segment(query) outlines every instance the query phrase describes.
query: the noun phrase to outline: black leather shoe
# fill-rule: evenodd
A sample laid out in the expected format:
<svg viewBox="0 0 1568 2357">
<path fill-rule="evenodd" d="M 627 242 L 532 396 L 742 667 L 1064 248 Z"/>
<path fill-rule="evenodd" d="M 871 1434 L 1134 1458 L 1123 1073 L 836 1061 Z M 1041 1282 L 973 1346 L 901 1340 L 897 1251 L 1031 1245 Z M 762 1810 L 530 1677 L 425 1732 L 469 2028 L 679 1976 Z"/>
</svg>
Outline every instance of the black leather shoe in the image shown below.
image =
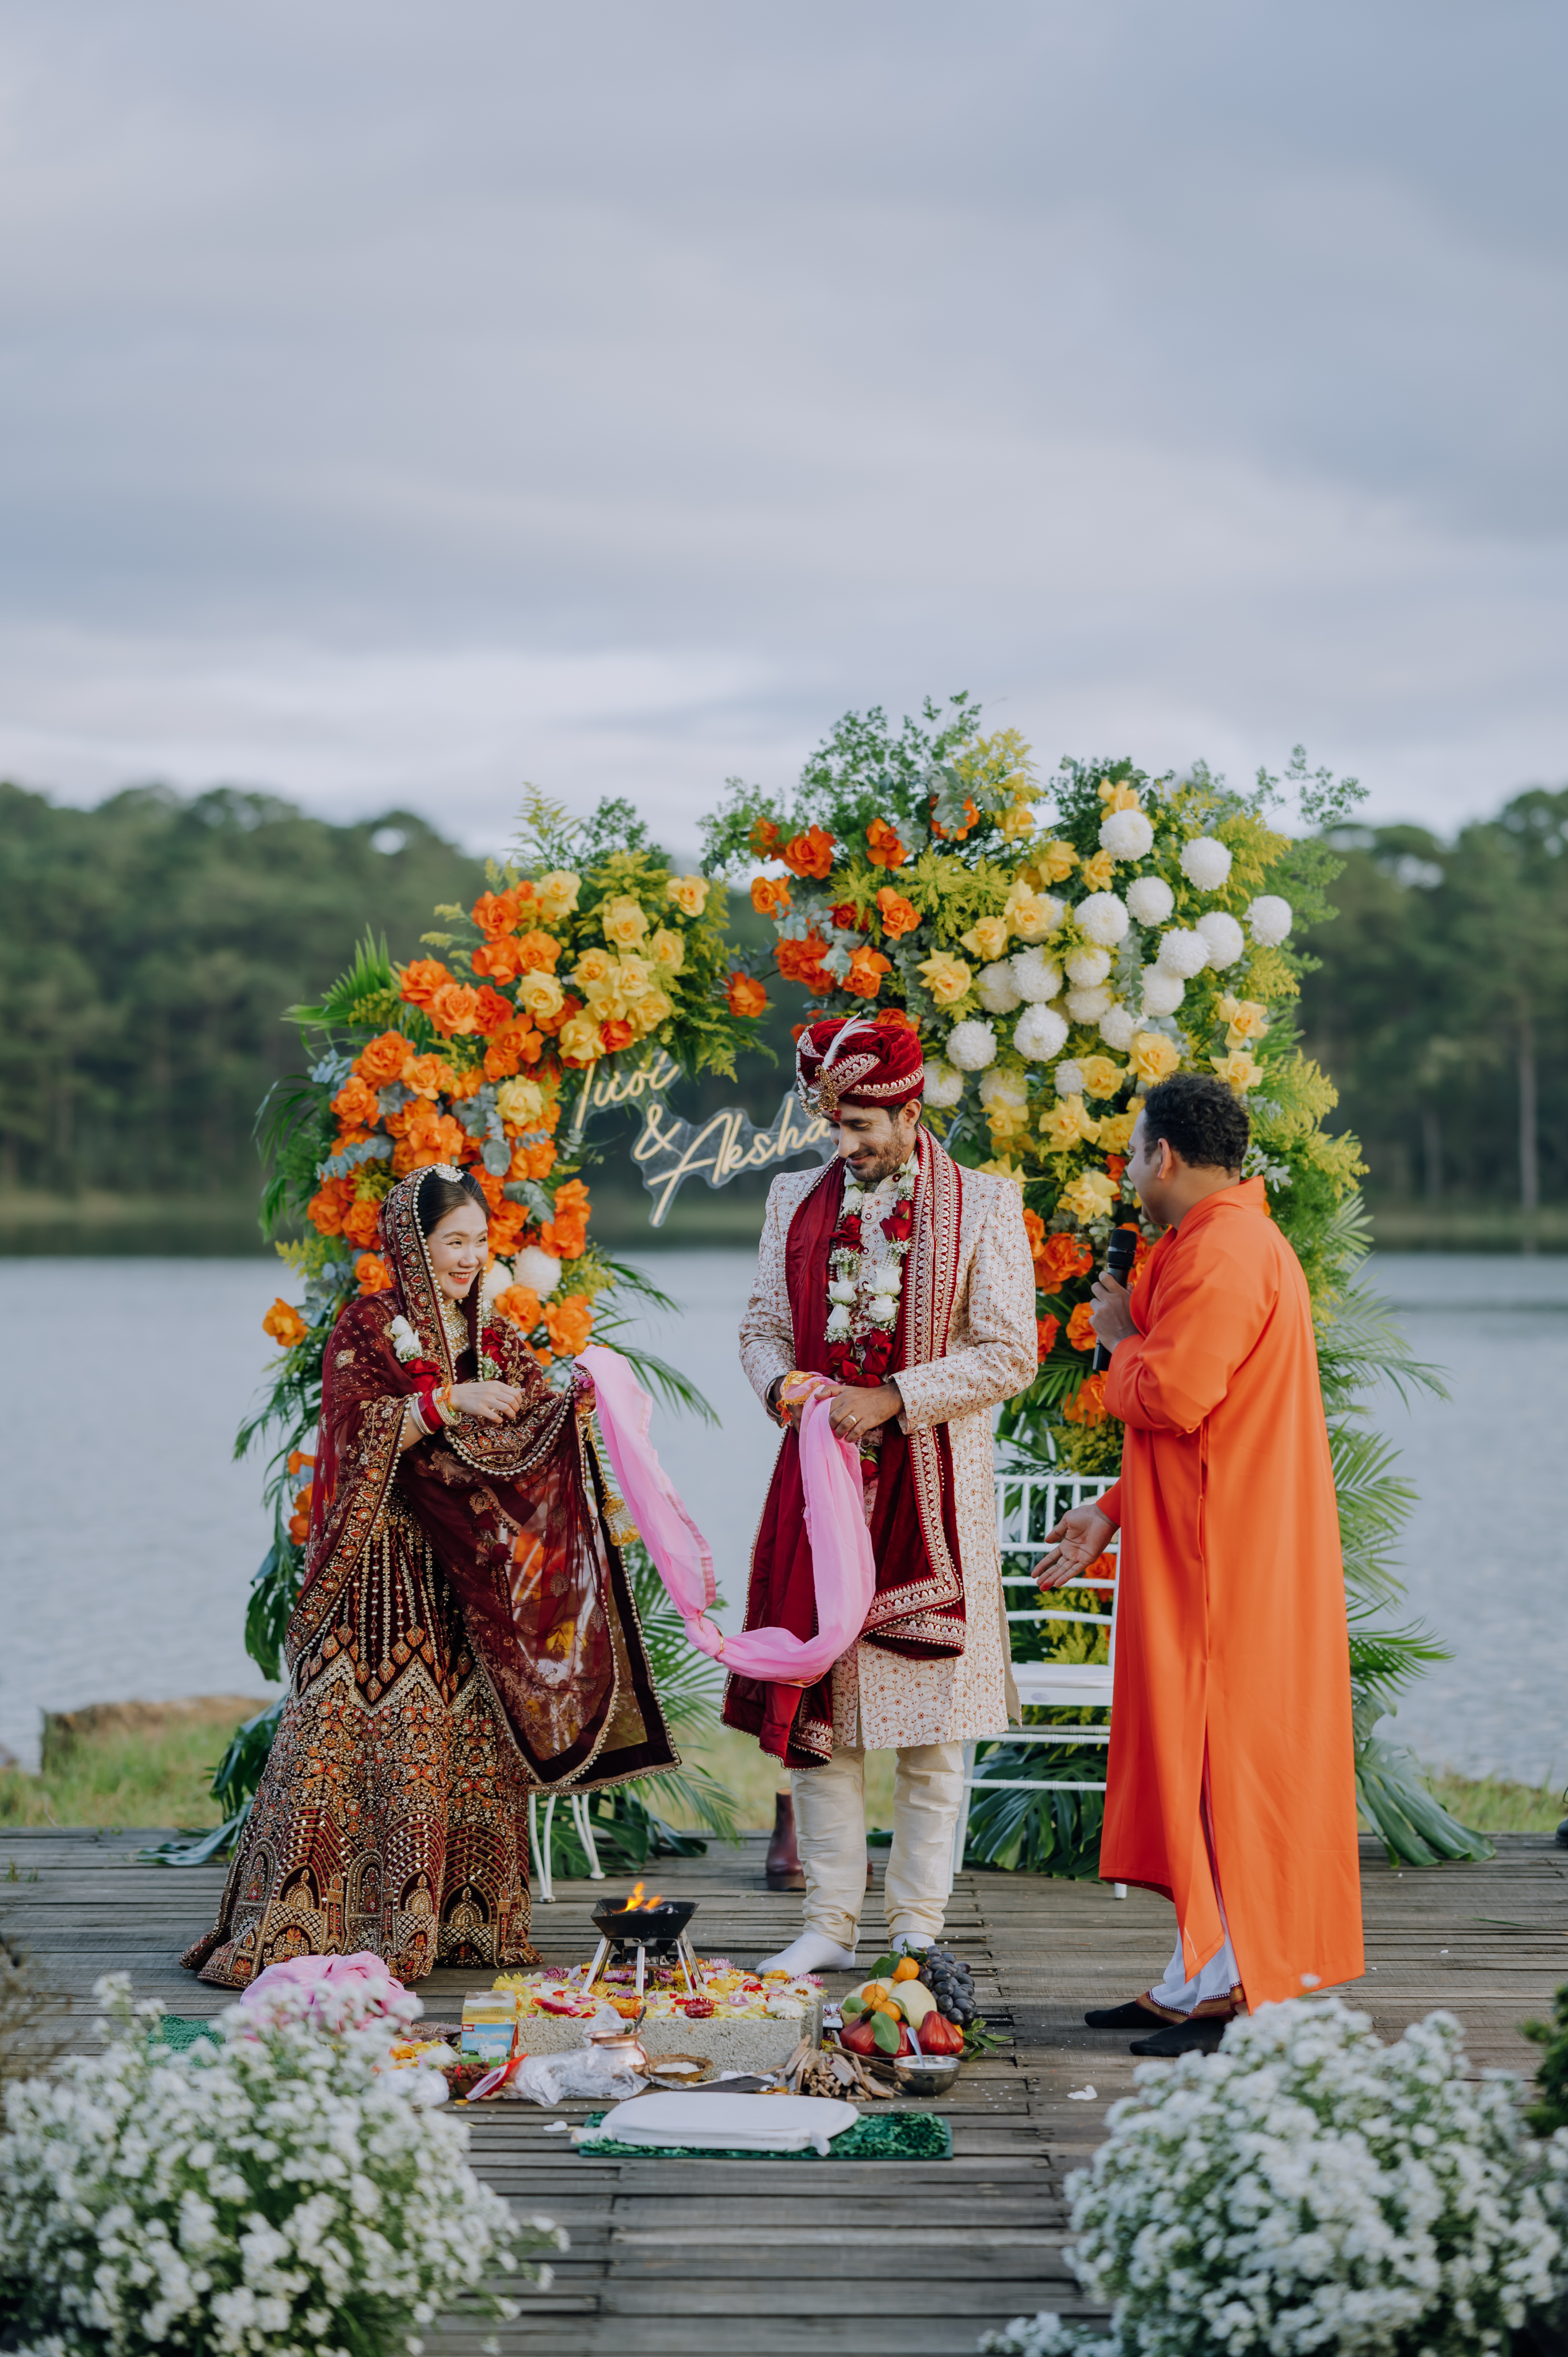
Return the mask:
<svg viewBox="0 0 1568 2357">
<path fill-rule="evenodd" d="M 1163 2018 L 1137 1999 L 1112 2007 L 1088 2010 L 1083 2017 L 1086 2025 L 1096 2029 L 1122 2030 L 1133 2029 L 1149 2030 L 1160 2026 Z"/>
<path fill-rule="evenodd" d="M 1130 2050 L 1136 2055 L 1170 2059 L 1194 2051 L 1211 2052 L 1217 2050 L 1227 2025 L 1227 2018 L 1210 2016 L 1165 2025 L 1151 2036 L 1133 2041 Z"/>
</svg>

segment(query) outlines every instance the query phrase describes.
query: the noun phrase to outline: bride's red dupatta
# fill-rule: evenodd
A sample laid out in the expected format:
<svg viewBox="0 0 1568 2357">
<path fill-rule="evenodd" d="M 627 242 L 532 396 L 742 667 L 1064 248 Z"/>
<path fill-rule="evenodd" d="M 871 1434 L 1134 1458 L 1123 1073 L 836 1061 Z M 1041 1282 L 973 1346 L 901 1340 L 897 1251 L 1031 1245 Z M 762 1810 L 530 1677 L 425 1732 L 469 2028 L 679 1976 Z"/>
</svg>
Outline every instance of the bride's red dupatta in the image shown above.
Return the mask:
<svg viewBox="0 0 1568 2357">
<path fill-rule="evenodd" d="M 895 1419 L 882 1426 L 871 1537 L 876 1569 L 876 1594 L 862 1634 L 865 1641 L 915 1659 L 961 1655 L 965 1641 L 963 1579 L 956 1522 L 950 1442 L 945 1426 L 906 1436 Z M 892 1359 L 893 1372 L 944 1355 L 956 1299 L 961 1187 L 959 1167 L 923 1127 L 918 1133 L 914 1222 Z M 745 1627 L 780 1626 L 802 1639 L 816 1632 L 813 1567 L 805 1516 L 799 1437 L 791 1428 L 779 1450 L 753 1552 Z M 786 1241 L 786 1272 L 797 1368 L 818 1372 L 824 1366 L 829 1248 L 843 1202 L 844 1164 L 835 1159 L 797 1208 Z M 764 1751 L 792 1767 L 810 1768 L 832 1755 L 831 1671 L 809 1689 L 730 1675 L 723 1710 L 725 1723 L 757 1737 Z"/>
<path fill-rule="evenodd" d="M 483 1327 L 483 1349 L 526 1401 L 515 1422 L 491 1425 L 461 1415 L 435 1437 L 398 1451 L 406 1400 L 430 1378 L 471 1380 L 479 1361 L 478 1285 L 464 1306 L 468 1344 L 454 1359 L 415 1207 L 423 1169 L 398 1182 L 382 1204 L 382 1241 L 393 1288 L 349 1304 L 328 1339 L 305 1583 L 285 1639 L 289 1667 L 310 1648 L 331 1645 L 338 1600 L 390 1513 L 411 1513 L 461 1602 L 469 1637 L 532 1777 L 541 1784 L 616 1781 L 675 1763 L 644 1652 L 618 1549 L 604 1529 L 602 1484 L 587 1426 L 592 1387 L 553 1391 L 513 1329 L 499 1320 Z M 417 1350 L 400 1358 L 392 1326 L 403 1319 Z"/>
</svg>

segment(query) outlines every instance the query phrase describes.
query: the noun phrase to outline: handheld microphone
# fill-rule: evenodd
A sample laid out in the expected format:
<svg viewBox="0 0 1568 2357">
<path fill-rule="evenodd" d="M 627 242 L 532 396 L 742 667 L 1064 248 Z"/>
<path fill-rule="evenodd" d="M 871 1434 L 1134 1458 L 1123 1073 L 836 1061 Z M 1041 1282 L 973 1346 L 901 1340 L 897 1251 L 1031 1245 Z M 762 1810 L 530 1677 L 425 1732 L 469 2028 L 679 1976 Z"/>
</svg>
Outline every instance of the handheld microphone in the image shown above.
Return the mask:
<svg viewBox="0 0 1568 2357">
<path fill-rule="evenodd" d="M 1106 1274 L 1125 1285 L 1134 1265 L 1138 1241 L 1137 1230 L 1121 1225 L 1112 1231 L 1107 1248 Z M 1103 1343 L 1097 1341 L 1092 1362 L 1092 1372 L 1102 1372 L 1111 1366 L 1112 1353 Z"/>
</svg>

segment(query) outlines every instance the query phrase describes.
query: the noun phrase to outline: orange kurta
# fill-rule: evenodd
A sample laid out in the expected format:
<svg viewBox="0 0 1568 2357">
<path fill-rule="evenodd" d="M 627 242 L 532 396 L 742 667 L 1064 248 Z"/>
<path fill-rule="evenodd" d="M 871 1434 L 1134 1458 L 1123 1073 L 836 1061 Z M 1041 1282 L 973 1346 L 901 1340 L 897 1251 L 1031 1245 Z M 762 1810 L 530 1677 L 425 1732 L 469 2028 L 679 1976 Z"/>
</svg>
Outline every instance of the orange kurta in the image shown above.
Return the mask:
<svg viewBox="0 0 1568 2357">
<path fill-rule="evenodd" d="M 1117 1646 L 1101 1877 L 1158 1889 L 1175 1901 L 1189 1975 L 1219 1953 L 1224 1934 L 1199 1813 L 1206 1760 L 1219 1883 L 1243 1989 L 1251 2007 L 1358 1977 L 1363 1970 L 1350 1689 L 1338 1523 L 1307 1286 L 1294 1254 L 1268 1214 L 1262 1180 L 1251 1179 L 1199 1201 L 1155 1247 L 1133 1298 L 1138 1336 L 1117 1346 L 1106 1384 L 1106 1406 L 1127 1426 L 1122 1480 L 1101 1504 L 1122 1532 Z"/>
</svg>

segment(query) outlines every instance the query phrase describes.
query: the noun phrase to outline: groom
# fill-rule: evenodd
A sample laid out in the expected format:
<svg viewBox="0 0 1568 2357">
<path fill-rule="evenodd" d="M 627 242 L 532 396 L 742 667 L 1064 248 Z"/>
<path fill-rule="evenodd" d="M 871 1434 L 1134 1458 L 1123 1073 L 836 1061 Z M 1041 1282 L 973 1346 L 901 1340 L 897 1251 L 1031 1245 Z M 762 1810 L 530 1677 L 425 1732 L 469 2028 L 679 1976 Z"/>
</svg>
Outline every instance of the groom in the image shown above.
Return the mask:
<svg viewBox="0 0 1568 2357">
<path fill-rule="evenodd" d="M 896 1750 L 896 1799 L 885 1899 L 895 1945 L 922 1949 L 942 1931 L 966 1741 L 1002 1734 L 1015 1708 L 1003 1605 L 993 1493 L 991 1411 L 1036 1374 L 1035 1280 L 1018 1190 L 1010 1179 L 959 1168 L 921 1122 L 924 1068 L 915 1030 L 886 1017 L 822 1019 L 800 1036 L 796 1081 L 802 1102 L 832 1127 L 838 1153 L 822 1169 L 781 1173 L 769 1189 L 757 1281 L 739 1335 L 744 1372 L 785 1434 L 754 1547 L 746 1623 L 814 1634 L 813 1580 L 800 1471 L 798 1372 L 832 1378 L 833 1429 L 858 1448 L 876 1578 L 874 1602 L 857 1642 L 810 1689 L 730 1675 L 722 1716 L 790 1769 L 800 1855 L 805 1876 L 805 1932 L 767 1965 L 798 1972 L 853 1966 L 865 1882 L 864 1760 L 868 1749 Z"/>
</svg>

